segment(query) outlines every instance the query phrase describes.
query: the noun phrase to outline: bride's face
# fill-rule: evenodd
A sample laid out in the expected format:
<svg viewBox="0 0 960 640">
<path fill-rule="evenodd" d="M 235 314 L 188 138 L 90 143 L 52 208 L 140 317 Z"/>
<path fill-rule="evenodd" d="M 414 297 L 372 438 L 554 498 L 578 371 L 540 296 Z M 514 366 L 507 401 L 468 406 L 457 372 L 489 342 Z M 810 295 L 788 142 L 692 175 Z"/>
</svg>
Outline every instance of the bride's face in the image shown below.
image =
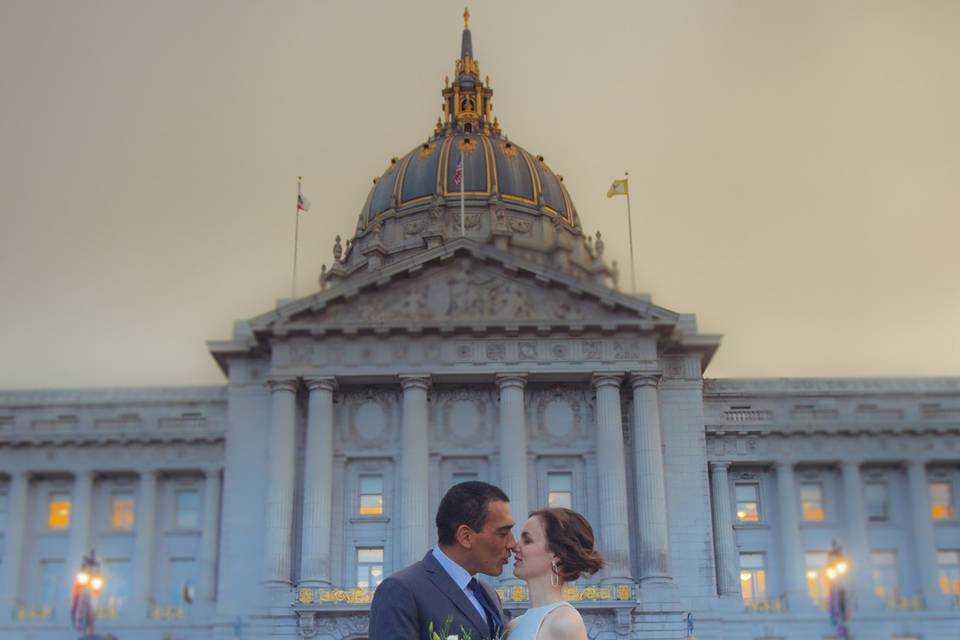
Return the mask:
<svg viewBox="0 0 960 640">
<path fill-rule="evenodd" d="M 525 523 L 514 553 L 514 575 L 518 578 L 528 581 L 541 576 L 549 575 L 552 570 L 552 563 L 556 556 L 547 547 L 547 541 L 542 520 L 537 516 L 532 516 Z"/>
</svg>

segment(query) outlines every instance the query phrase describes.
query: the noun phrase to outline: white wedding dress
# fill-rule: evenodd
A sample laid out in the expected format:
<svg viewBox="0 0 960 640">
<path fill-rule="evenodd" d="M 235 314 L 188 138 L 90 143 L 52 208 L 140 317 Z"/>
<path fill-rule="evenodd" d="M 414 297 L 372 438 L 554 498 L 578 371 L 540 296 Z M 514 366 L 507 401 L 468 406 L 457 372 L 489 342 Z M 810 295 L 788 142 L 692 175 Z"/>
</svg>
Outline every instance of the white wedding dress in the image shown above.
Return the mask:
<svg viewBox="0 0 960 640">
<path fill-rule="evenodd" d="M 562 606 L 567 606 L 575 609 L 567 601 L 561 601 L 538 607 L 529 609 L 511 624 L 507 640 L 535 640 L 543 623 L 545 616 L 554 610 Z"/>
</svg>

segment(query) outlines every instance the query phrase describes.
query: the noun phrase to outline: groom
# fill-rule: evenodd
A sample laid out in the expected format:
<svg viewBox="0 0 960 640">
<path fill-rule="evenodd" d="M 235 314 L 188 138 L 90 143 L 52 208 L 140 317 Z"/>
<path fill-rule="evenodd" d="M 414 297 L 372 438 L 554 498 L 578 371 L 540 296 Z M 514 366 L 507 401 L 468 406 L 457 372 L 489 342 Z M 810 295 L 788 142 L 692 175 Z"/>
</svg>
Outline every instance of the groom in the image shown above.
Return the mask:
<svg viewBox="0 0 960 640">
<path fill-rule="evenodd" d="M 448 618 L 453 617 L 448 633 L 462 636 L 461 627 L 470 634 L 471 640 L 489 640 L 501 635 L 506 621 L 496 591 L 488 585 L 477 580 L 473 574 L 500 575 L 516 543 L 512 534 L 513 521 L 506 493 L 494 486 L 480 481 L 468 481 L 453 486 L 442 499 L 436 517 L 439 545 L 428 552 L 422 560 L 392 575 L 379 585 L 372 600 L 368 636 L 369 640 L 423 640 L 427 638 L 430 623 L 438 633 Z"/>
</svg>

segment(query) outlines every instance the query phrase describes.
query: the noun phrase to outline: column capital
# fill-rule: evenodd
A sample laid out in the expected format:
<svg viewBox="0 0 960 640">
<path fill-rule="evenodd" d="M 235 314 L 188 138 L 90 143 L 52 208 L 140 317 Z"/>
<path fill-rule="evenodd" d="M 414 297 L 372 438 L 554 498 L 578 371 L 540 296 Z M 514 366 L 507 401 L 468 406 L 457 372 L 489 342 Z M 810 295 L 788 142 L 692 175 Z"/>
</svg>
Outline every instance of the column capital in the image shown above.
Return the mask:
<svg viewBox="0 0 960 640">
<path fill-rule="evenodd" d="M 630 372 L 630 380 L 631 386 L 635 389 L 643 387 L 650 387 L 657 388 L 662 377 L 661 373 L 641 372 L 633 371 L 635 372 Z"/>
<path fill-rule="evenodd" d="M 299 386 L 299 380 L 296 378 L 269 378 L 266 383 L 272 393 L 276 393 L 281 391 L 285 391 L 295 393 Z"/>
<path fill-rule="evenodd" d="M 929 460 L 923 459 L 908 459 L 904 461 L 904 465 L 907 469 L 914 468 L 919 468 L 925 472 Z"/>
<path fill-rule="evenodd" d="M 792 461 L 777 461 L 773 462 L 772 466 L 777 473 L 781 473 L 789 471 L 792 474 L 795 470 L 796 462 L 791 460 Z"/>
<path fill-rule="evenodd" d="M 304 378 L 305 385 L 309 392 L 313 392 L 318 390 L 335 391 L 338 385 L 336 378 L 332 376 L 327 377 L 314 377 Z"/>
<path fill-rule="evenodd" d="M 598 388 L 607 386 L 611 386 L 620 389 L 622 386 L 624 372 L 605 372 L 603 373 L 594 373 L 591 378 L 591 383 L 594 388 Z"/>
<path fill-rule="evenodd" d="M 859 471 L 864 462 L 863 460 L 859 459 L 849 459 L 845 460 L 842 460 L 840 464 L 841 469 L 846 470 L 852 470 Z"/>
<path fill-rule="evenodd" d="M 721 460 L 719 461 L 709 461 L 709 467 L 711 471 L 721 471 L 725 473 L 728 471 L 730 466 L 731 466 L 732 462 L 728 460 Z"/>
<path fill-rule="evenodd" d="M 402 374 L 398 376 L 401 386 L 404 390 L 411 389 L 419 389 L 428 390 L 431 384 L 431 378 L 429 375 L 419 374 Z"/>
<path fill-rule="evenodd" d="M 220 464 L 205 466 L 201 469 L 203 473 L 206 478 L 217 476 L 223 471 L 223 466 L 224 465 Z"/>
<path fill-rule="evenodd" d="M 500 389 L 512 387 L 516 387 L 521 389 L 525 388 L 528 376 L 526 373 L 498 373 L 495 377 L 497 383 Z"/>
</svg>

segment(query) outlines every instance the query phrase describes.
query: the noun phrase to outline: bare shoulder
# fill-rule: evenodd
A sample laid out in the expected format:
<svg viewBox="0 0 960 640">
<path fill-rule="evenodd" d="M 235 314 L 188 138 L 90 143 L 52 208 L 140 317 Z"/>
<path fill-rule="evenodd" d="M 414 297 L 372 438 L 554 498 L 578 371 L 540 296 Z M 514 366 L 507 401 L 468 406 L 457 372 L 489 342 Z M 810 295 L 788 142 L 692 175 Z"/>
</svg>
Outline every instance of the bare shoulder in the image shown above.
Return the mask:
<svg viewBox="0 0 960 640">
<path fill-rule="evenodd" d="M 585 626 L 581 616 L 577 610 L 571 606 L 561 606 L 550 612 L 545 618 L 539 634 L 537 640 L 588 640 Z"/>
</svg>

